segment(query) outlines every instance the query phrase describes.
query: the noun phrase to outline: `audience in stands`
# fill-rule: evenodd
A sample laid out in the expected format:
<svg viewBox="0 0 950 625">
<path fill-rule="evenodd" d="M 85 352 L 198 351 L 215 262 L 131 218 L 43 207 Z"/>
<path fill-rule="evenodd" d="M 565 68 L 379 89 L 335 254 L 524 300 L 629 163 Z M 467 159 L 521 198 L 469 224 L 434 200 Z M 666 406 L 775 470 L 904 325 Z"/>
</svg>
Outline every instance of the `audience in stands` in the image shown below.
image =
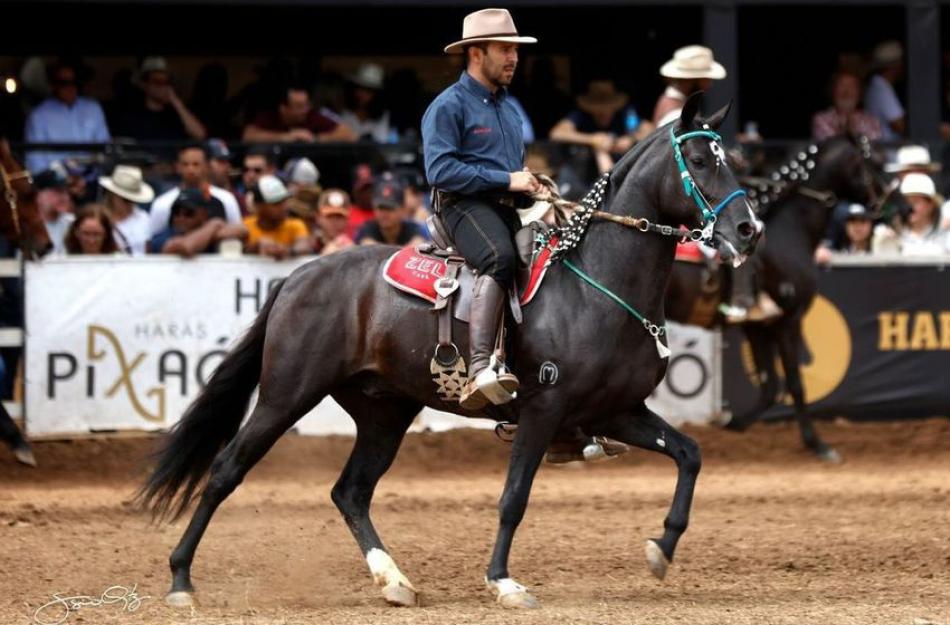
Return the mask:
<svg viewBox="0 0 950 625">
<path fill-rule="evenodd" d="M 209 180 L 210 184 L 226 190 L 237 196 L 234 181 L 235 172 L 231 162 L 232 154 L 226 142 L 221 139 L 214 138 L 207 141 L 206 145 L 209 158 Z"/>
<path fill-rule="evenodd" d="M 152 235 L 149 215 L 136 205 L 149 204 L 155 198 L 153 188 L 144 182 L 141 169 L 135 166 L 117 165 L 110 176 L 99 178 L 99 185 L 104 191 L 103 201 L 114 225 L 113 237 L 122 252 L 135 256 L 147 254 L 147 245 Z"/>
<path fill-rule="evenodd" d="M 309 91 L 303 86 L 290 86 L 283 91 L 283 97 L 276 109 L 259 113 L 244 130 L 243 139 L 248 142 L 343 142 L 356 140 L 356 134 L 334 114 L 326 109 L 315 110 L 312 105 Z"/>
<path fill-rule="evenodd" d="M 821 141 L 834 136 L 849 133 L 857 136 L 862 135 L 873 141 L 883 137 L 879 119 L 861 109 L 861 82 L 858 76 L 850 72 L 840 71 L 832 77 L 831 90 L 832 107 L 815 114 L 812 120 L 812 138 L 816 141 Z"/>
<path fill-rule="evenodd" d="M 118 113 L 114 133 L 118 137 L 127 137 L 142 141 L 171 141 L 191 139 L 202 140 L 206 137 L 206 129 L 199 119 L 190 111 L 180 98 L 172 84 L 172 76 L 166 60 L 162 57 L 152 56 L 144 59 L 138 71 L 138 81 L 142 96 L 127 109 Z"/>
<path fill-rule="evenodd" d="M 877 46 L 872 53 L 872 68 L 875 72 L 871 78 L 865 94 L 865 110 L 879 120 L 882 132 L 882 140 L 891 141 L 900 139 L 906 132 L 906 114 L 894 86 L 903 77 L 903 48 L 898 41 L 888 41 Z"/>
<path fill-rule="evenodd" d="M 357 231 L 367 222 L 374 218 L 373 205 L 373 197 L 374 179 L 370 167 L 366 165 L 358 165 L 355 172 L 351 195 L 352 201 L 350 207 L 347 229 L 347 235 L 355 240 Z"/>
<path fill-rule="evenodd" d="M 316 227 L 312 240 L 312 247 L 314 252 L 324 255 L 333 253 L 352 246 L 355 242 L 346 233 L 350 209 L 350 200 L 348 195 L 340 189 L 328 189 L 320 195 L 316 217 Z"/>
<path fill-rule="evenodd" d="M 176 196 L 170 208 L 170 223 L 151 238 L 150 247 L 152 253 L 173 254 L 188 258 L 201 254 L 218 253 L 221 242 L 232 239 L 243 240 L 247 238 L 247 230 L 242 223 L 229 223 L 216 214 L 221 211 L 220 202 L 216 202 L 214 198 L 205 194 L 200 188 L 183 188 Z"/>
<path fill-rule="evenodd" d="M 71 224 L 65 236 L 64 243 L 66 253 L 70 255 L 89 255 L 114 254 L 120 251 L 113 237 L 114 226 L 106 206 L 99 204 L 88 204 L 78 211 L 75 219 Z"/>
<path fill-rule="evenodd" d="M 49 237 L 53 246 L 52 253 L 57 254 L 64 254 L 66 250 L 64 242 L 67 231 L 75 219 L 73 202 L 67 190 L 67 181 L 60 171 L 53 169 L 48 169 L 34 178 L 34 185 L 37 191 L 36 200 L 38 210 L 44 220 Z"/>
<path fill-rule="evenodd" d="M 183 189 L 194 189 L 200 191 L 208 202 L 207 210 L 209 219 L 220 218 L 232 224 L 241 224 L 241 211 L 234 195 L 227 191 L 210 183 L 210 174 L 208 152 L 205 145 L 198 143 L 185 145 L 179 152 L 176 163 L 176 171 L 180 179 L 179 185 L 157 197 L 153 202 L 150 210 L 151 232 L 153 236 L 166 230 L 170 224 L 171 208 Z"/>
<path fill-rule="evenodd" d="M 35 107 L 28 116 L 24 133 L 25 142 L 32 143 L 107 143 L 112 140 L 102 108 L 96 100 L 81 95 L 82 78 L 81 67 L 78 63 L 60 61 L 49 67 L 48 76 L 52 94 Z M 31 151 L 26 154 L 26 167 L 35 174 L 47 169 L 54 160 L 66 158 L 69 154 L 61 152 Z"/>
<path fill-rule="evenodd" d="M 280 260 L 289 257 L 308 254 L 312 251 L 308 228 L 301 219 L 288 215 L 288 201 L 291 197 L 290 192 L 278 176 L 264 175 L 252 190 L 253 215 L 245 218 L 244 224 L 248 232 L 245 248 L 246 253 L 265 255 Z"/>
<path fill-rule="evenodd" d="M 897 252 L 905 256 L 936 256 L 946 254 L 950 249 L 948 238 L 948 229 L 942 226 L 939 209 L 944 200 L 937 192 L 935 184 L 931 177 L 923 173 L 913 172 L 904 176 L 900 185 L 900 191 L 911 206 L 911 210 L 905 219 L 898 219 L 889 226 L 881 224 L 874 229 L 873 248 L 875 252 Z"/>
<path fill-rule="evenodd" d="M 341 114 L 341 120 L 353 130 L 357 140 L 384 143 L 393 142 L 398 139 L 398 133 L 390 126 L 390 112 L 385 108 L 380 95 L 384 85 L 384 73 L 382 67 L 374 63 L 364 63 L 358 68 L 357 72 L 348 76 L 344 97 L 345 108 Z"/>
<path fill-rule="evenodd" d="M 374 184 L 373 193 L 373 205 L 374 219 L 363 224 L 355 238 L 360 245 L 385 244 L 404 245 L 416 245 L 424 242 L 426 238 L 424 229 L 417 223 L 406 218 L 403 188 L 392 174 L 387 173 L 380 176 Z"/>
</svg>

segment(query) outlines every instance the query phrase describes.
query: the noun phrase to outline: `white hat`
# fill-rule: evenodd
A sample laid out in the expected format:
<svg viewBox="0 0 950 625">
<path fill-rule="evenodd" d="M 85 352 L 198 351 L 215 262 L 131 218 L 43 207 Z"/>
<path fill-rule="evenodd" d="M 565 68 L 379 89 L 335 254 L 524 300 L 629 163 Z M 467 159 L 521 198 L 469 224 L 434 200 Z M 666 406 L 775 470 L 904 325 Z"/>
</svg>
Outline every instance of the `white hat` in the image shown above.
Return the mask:
<svg viewBox="0 0 950 625">
<path fill-rule="evenodd" d="M 941 164 L 932 162 L 929 150 L 926 146 L 920 145 L 907 145 L 899 148 L 896 154 L 895 162 L 886 164 L 884 167 L 885 171 L 891 173 L 898 173 L 910 170 L 923 170 L 934 172 L 941 170 Z"/>
<path fill-rule="evenodd" d="M 492 41 L 497 41 L 515 43 L 536 43 L 537 39 L 533 37 L 519 36 L 513 20 L 508 10 L 492 8 L 474 12 L 465 17 L 463 23 L 462 39 L 445 47 L 444 52 L 451 54 L 460 54 L 465 46 L 474 43 Z"/>
<path fill-rule="evenodd" d="M 879 68 L 897 64 L 903 62 L 903 49 L 901 44 L 897 41 L 886 41 L 875 47 L 872 53 L 872 66 Z"/>
<path fill-rule="evenodd" d="M 98 181 L 100 186 L 113 193 L 133 203 L 140 204 L 151 202 L 155 195 L 152 187 L 143 181 L 143 175 L 141 169 L 135 166 L 117 165 L 114 170 L 111 177 L 100 177 Z"/>
<path fill-rule="evenodd" d="M 926 174 L 913 172 L 908 174 L 902 179 L 899 190 L 901 194 L 905 196 L 916 195 L 926 196 L 932 200 L 938 205 L 943 203 L 943 198 L 937 193 L 935 184 L 932 178 Z"/>
<path fill-rule="evenodd" d="M 384 71 L 382 67 L 374 63 L 364 63 L 357 69 L 356 73 L 348 75 L 347 79 L 351 82 L 361 87 L 374 90 L 382 89 L 384 82 Z"/>
<path fill-rule="evenodd" d="M 320 178 L 320 172 L 313 162 L 305 157 L 289 161 L 285 170 L 285 178 L 290 182 L 303 185 L 316 185 Z"/>
<path fill-rule="evenodd" d="M 160 56 L 151 56 L 143 59 L 139 69 L 139 75 L 142 76 L 150 72 L 169 72 L 169 67 L 165 58 Z"/>
<path fill-rule="evenodd" d="M 284 184 L 277 176 L 271 175 L 264 175 L 259 180 L 254 190 L 255 200 L 270 204 L 282 202 L 290 197 L 290 193 Z"/>
<path fill-rule="evenodd" d="M 706 47 L 697 45 L 691 45 L 676 50 L 672 59 L 665 63 L 660 70 L 661 75 L 669 78 L 688 79 L 708 78 L 717 80 L 725 78 L 727 73 L 724 67 L 715 61 L 712 50 Z"/>
</svg>

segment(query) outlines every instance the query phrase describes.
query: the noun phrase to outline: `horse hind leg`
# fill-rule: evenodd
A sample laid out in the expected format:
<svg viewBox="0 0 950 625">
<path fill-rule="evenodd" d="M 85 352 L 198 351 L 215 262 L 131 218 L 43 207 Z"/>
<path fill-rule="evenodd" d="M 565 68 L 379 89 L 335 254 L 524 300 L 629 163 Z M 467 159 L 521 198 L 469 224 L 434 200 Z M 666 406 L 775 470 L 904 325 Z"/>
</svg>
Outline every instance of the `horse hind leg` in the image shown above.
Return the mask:
<svg viewBox="0 0 950 625">
<path fill-rule="evenodd" d="M 247 422 L 238 432 L 234 439 L 216 456 L 209 473 L 209 477 L 194 513 L 182 537 L 170 557 L 169 562 L 172 574 L 172 587 L 165 599 L 167 604 L 176 607 L 189 607 L 195 604 L 194 589 L 190 577 L 191 566 L 199 543 L 216 509 L 240 484 L 247 473 L 291 426 L 318 403 L 322 395 L 315 393 L 304 401 L 299 401 L 294 405 L 275 406 L 259 400 Z"/>
<path fill-rule="evenodd" d="M 782 327 L 779 332 L 779 351 L 786 382 L 786 387 L 793 400 L 795 416 L 798 423 L 803 443 L 811 451 L 821 460 L 832 463 L 838 463 L 842 461 L 841 455 L 832 447 L 823 441 L 815 428 L 814 423 L 808 412 L 805 400 L 800 368 L 800 350 L 802 345 L 800 320 L 794 320 Z"/>
<path fill-rule="evenodd" d="M 744 431 L 757 421 L 761 414 L 769 408 L 776 402 L 778 391 L 778 379 L 775 364 L 775 358 L 774 339 L 769 329 L 757 324 L 748 324 L 743 328 L 750 346 L 757 377 L 756 382 L 759 392 L 758 400 L 754 406 L 743 414 L 734 416 L 724 427 L 727 429 L 739 432 Z"/>
<path fill-rule="evenodd" d="M 382 588 L 383 597 L 390 605 L 407 607 L 418 605 L 418 593 L 408 579 L 400 570 L 381 541 L 370 518 L 370 507 L 376 484 L 392 464 L 407 430 L 422 406 L 408 400 L 381 400 L 370 398 L 357 389 L 333 394 L 334 399 L 352 416 L 357 426 L 357 436 L 349 460 L 331 492 L 332 498 L 363 553 L 375 583 Z"/>
<path fill-rule="evenodd" d="M 664 532 L 661 538 L 646 540 L 646 556 L 649 569 L 654 576 L 661 580 L 665 578 L 679 540 L 687 528 L 695 484 L 701 467 L 701 456 L 699 446 L 694 440 L 672 427 L 660 417 L 641 404 L 635 412 L 621 414 L 605 424 L 597 426 L 595 433 L 603 435 L 628 444 L 667 455 L 675 461 L 678 473 L 673 501 L 664 522 Z"/>
</svg>

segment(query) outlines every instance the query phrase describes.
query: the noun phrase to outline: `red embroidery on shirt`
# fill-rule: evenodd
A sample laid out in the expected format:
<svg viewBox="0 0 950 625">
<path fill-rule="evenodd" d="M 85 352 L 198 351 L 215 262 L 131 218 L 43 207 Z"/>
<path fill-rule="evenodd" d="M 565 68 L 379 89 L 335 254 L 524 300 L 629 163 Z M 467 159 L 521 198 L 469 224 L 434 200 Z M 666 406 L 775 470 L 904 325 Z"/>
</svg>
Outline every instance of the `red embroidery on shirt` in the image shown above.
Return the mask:
<svg viewBox="0 0 950 625">
<path fill-rule="evenodd" d="M 492 132 L 492 128 L 488 127 L 477 127 L 473 129 L 473 134 L 487 134 Z"/>
</svg>

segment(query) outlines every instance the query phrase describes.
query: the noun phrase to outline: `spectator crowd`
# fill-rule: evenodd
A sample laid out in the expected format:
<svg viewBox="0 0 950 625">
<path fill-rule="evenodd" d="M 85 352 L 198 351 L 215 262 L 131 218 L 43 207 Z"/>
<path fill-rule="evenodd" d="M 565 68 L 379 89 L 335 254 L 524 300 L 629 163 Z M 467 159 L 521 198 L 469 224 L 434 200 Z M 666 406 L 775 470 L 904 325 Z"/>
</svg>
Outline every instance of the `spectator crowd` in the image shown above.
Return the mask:
<svg viewBox="0 0 950 625">
<path fill-rule="evenodd" d="M 386 99 L 387 87 L 394 80 L 376 63 L 365 63 L 345 78 L 338 107 L 319 105 L 313 84 L 287 77 L 246 89 L 245 125 L 234 127 L 226 99 L 227 77 L 222 66 L 205 67 L 187 104 L 175 88 L 173 69 L 163 57 L 145 57 L 134 71 L 116 83 L 114 98 L 103 105 L 83 93 L 87 72 L 82 63 L 62 59 L 46 67 L 47 94 L 26 115 L 23 140 L 28 144 L 73 144 L 133 141 L 152 146 L 170 167 L 118 161 L 102 171 L 101 163 L 84 152 L 30 149 L 25 158 L 37 185 L 37 200 L 58 254 L 175 254 L 186 258 L 209 253 L 262 255 L 277 259 L 313 254 L 330 254 L 354 245 L 419 243 L 427 239 L 428 190 L 418 166 L 356 164 L 344 175 L 325 181 L 315 162 L 288 148 L 302 144 L 335 143 L 390 144 L 417 140 L 419 119 L 409 120 L 400 105 L 420 98 Z M 596 77 L 573 99 L 548 81 L 529 92 L 511 94 L 522 116 L 522 132 L 527 145 L 540 139 L 594 156 L 588 169 L 531 145 L 525 161 L 532 170 L 554 176 L 566 197 L 579 197 L 593 176 L 604 171 L 654 129 L 676 118 L 690 95 L 727 76 L 709 48 L 691 44 L 679 49 L 658 70 L 666 85 L 651 111 L 638 111 L 629 96 L 607 77 Z M 912 208 L 907 215 L 885 219 L 858 205 L 840 205 L 827 239 L 817 253 L 820 263 L 839 253 L 895 252 L 918 255 L 950 253 L 950 203 L 944 203 L 933 176 L 940 168 L 922 145 L 901 148 L 888 168 L 900 181 L 900 190 Z M 906 129 L 905 111 L 895 88 L 903 73 L 903 49 L 897 41 L 878 45 L 865 63 L 844 57 L 829 82 L 829 106 L 812 116 L 811 137 L 818 141 L 843 133 L 862 134 L 873 140 L 900 142 Z M 749 126 L 738 138 L 748 146 L 763 138 Z M 535 105 L 543 94 L 544 101 L 563 108 L 556 115 Z M 538 61 L 534 71 L 544 77 L 551 68 Z"/>
</svg>

